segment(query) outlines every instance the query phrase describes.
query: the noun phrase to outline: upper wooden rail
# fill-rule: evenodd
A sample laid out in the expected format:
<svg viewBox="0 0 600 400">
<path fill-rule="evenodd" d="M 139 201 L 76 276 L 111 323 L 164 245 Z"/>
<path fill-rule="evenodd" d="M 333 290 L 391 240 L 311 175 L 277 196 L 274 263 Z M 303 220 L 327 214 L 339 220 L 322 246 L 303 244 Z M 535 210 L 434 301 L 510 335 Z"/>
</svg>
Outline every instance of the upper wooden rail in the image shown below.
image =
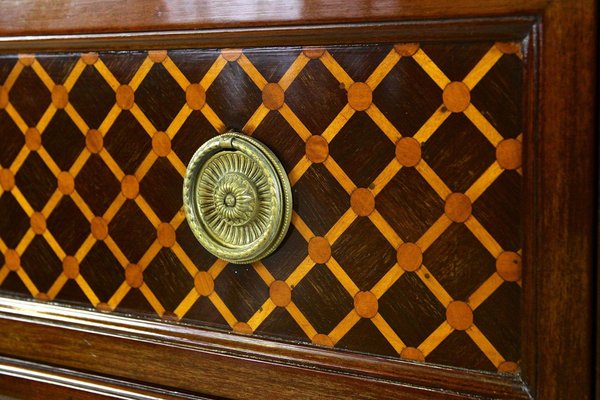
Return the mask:
<svg viewBox="0 0 600 400">
<path fill-rule="evenodd" d="M 71 1 L 67 0 L 41 1 L 37 0 L 3 0 L 0 15 L 0 36 L 25 35 L 45 35 L 56 34 L 177 30 L 246 27 L 342 23 L 444 18 L 534 14 L 541 12 L 547 4 L 548 0 L 457 0 L 450 2 L 434 0 L 358 0 L 354 1 L 342 0 L 319 1 L 303 0 L 168 0 L 108 0 L 100 2 L 92 0 Z"/>
</svg>

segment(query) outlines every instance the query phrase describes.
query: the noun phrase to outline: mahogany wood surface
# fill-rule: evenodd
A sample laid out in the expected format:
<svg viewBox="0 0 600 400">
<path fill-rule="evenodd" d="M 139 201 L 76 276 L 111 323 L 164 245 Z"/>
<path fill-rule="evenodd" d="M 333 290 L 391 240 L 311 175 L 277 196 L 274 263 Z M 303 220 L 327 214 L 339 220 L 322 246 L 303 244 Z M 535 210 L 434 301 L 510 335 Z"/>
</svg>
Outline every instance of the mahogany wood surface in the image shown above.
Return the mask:
<svg viewBox="0 0 600 400">
<path fill-rule="evenodd" d="M 544 10 L 540 33 L 539 86 L 539 131 L 537 152 L 530 154 L 536 169 L 543 169 L 534 184 L 537 195 L 536 235 L 532 239 L 531 257 L 535 292 L 525 301 L 535 301 L 536 349 L 535 370 L 529 366 L 527 372 L 533 393 L 541 399 L 591 398 L 593 381 L 593 336 L 594 306 L 593 277 L 595 246 L 595 189 L 598 183 L 595 160 L 597 140 L 596 129 L 597 101 L 595 89 L 597 65 L 596 2 L 581 0 L 577 1 L 554 1 Z"/>
<path fill-rule="evenodd" d="M 206 0 L 198 1 L 183 0 L 169 1 L 156 0 L 102 1 L 85 0 L 75 2 L 64 0 L 50 2 L 10 0 L 2 3 L 3 12 L 0 16 L 0 35 L 43 35 L 168 30 L 262 26 L 299 25 L 377 21 L 394 21 L 398 20 L 467 17 L 481 17 L 519 14 L 524 15 L 538 13 L 546 6 L 548 0 L 532 0 L 528 1 L 514 0 L 461 0 L 449 2 L 436 0 L 413 1 L 409 0 L 355 1 L 336 0 L 330 1 L 301 0 L 285 1 Z"/>
<path fill-rule="evenodd" d="M 247 26 L 243 25 L 227 28 L 208 28 L 204 29 L 106 33 L 102 32 L 64 34 L 14 35 L 0 36 L 0 53 L 11 53 L 27 51 L 41 52 L 75 50 L 90 50 L 163 49 L 266 46 L 319 45 L 403 42 L 417 38 L 421 40 L 472 40 L 482 37 L 493 38 L 500 41 L 520 40 L 526 35 L 535 19 L 533 15 L 511 15 L 504 17 L 427 20 L 409 20 L 374 22 L 333 23 L 312 25 L 262 26 Z"/>
<path fill-rule="evenodd" d="M 57 366 L 44 365 L 0 356 L 0 396 L 3 400 L 12 399 L 42 400 L 55 399 L 85 400 L 100 399 L 125 399 L 146 400 L 156 398 L 168 400 L 182 399 L 197 400 L 208 400 L 209 398 L 203 396 L 171 391 L 98 375 L 87 374 Z"/>
<path fill-rule="evenodd" d="M 36 400 L 59 399 L 84 400 L 99 399 L 126 399 L 144 400 L 159 398 L 167 400 L 183 399 L 196 400 L 208 400 L 205 396 L 188 394 L 180 391 L 176 392 L 157 387 L 153 387 L 98 375 L 88 374 L 62 367 L 57 365 L 53 366 L 18 360 L 0 356 L 0 399 L 21 399 Z"/>
<path fill-rule="evenodd" d="M 169 325 L 57 306 L 0 298 L 2 333 L 0 337 L 0 353 L 8 356 L 141 382 L 193 392 L 238 399 L 255 399 L 260 396 L 286 398 L 430 399 L 471 399 L 478 398 L 529 399 L 527 388 L 519 377 L 513 374 L 497 375 L 482 372 L 421 365 L 406 361 L 398 362 L 383 358 L 340 352 L 333 353 L 328 350 L 228 334 L 182 325 Z"/>
</svg>

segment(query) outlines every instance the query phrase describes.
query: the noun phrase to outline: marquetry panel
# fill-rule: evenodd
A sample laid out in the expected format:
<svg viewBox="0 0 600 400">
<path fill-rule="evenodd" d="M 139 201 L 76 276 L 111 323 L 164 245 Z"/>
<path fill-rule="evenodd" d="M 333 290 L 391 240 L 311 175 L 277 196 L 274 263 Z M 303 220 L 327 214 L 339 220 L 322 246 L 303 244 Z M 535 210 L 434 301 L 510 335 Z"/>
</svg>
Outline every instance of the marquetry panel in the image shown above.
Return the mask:
<svg viewBox="0 0 600 400">
<path fill-rule="evenodd" d="M 6 295 L 21 295 L 49 301 L 167 320 L 341 349 L 491 371 L 517 371 L 520 355 L 522 123 L 521 112 L 523 55 L 518 44 L 473 42 L 303 48 L 195 50 L 1 56 L 0 68 L 0 289 Z M 182 184 L 186 166 L 194 151 L 209 138 L 232 128 L 253 136 L 267 144 L 283 162 L 293 188 L 294 210 L 290 231 L 280 248 L 268 258 L 250 265 L 230 265 L 204 251 L 192 235 L 182 211 Z"/>
</svg>

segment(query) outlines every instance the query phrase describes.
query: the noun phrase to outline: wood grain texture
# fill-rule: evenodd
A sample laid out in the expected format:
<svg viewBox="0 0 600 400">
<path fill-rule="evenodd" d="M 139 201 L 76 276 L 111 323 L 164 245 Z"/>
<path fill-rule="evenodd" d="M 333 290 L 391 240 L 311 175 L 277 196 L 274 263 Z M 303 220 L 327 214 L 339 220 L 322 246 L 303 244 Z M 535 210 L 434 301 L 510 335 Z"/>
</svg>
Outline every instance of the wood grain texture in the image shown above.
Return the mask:
<svg viewBox="0 0 600 400">
<path fill-rule="evenodd" d="M 545 234 L 532 243 L 530 259 L 535 269 L 529 276 L 531 284 L 525 299 L 535 304 L 535 356 L 527 355 L 525 366 L 527 376 L 536 397 L 543 399 L 591 398 L 593 382 L 592 373 L 592 359 L 593 289 L 592 274 L 594 253 L 594 189 L 598 183 L 595 171 L 596 127 L 597 104 L 595 95 L 596 79 L 596 2 L 583 0 L 579 1 L 554 1 L 545 9 L 540 37 L 542 51 L 539 60 L 539 131 L 540 143 L 528 155 L 533 158 L 538 175 L 533 184 L 537 194 L 536 230 Z M 557 273 L 567 264 L 571 266 L 568 274 Z M 564 384 L 569 379 L 576 379 L 577 385 Z M 574 352 L 580 355 L 575 358 L 568 356 Z M 549 345 L 555 351 L 547 351 Z"/>
<path fill-rule="evenodd" d="M 10 376 L 0 375 L 0 384 L 2 388 L 3 399 L 18 400 L 30 399 L 33 400 L 41 400 L 48 399 L 50 395 L 54 398 L 61 398 L 77 400 L 84 400 L 99 399 L 103 400 L 112 399 L 117 399 L 118 397 L 104 395 L 97 393 L 91 394 L 77 389 L 60 386 L 56 386 L 46 383 L 40 383 L 23 376 Z M 79 382 L 73 381 L 73 385 L 77 385 Z"/>
<path fill-rule="evenodd" d="M 91 49 L 97 50 L 154 49 L 158 50 L 182 48 L 208 48 L 262 46 L 274 46 L 348 44 L 386 42 L 402 42 L 418 40 L 468 40 L 477 37 L 483 37 L 506 41 L 521 40 L 527 33 L 535 18 L 529 15 L 521 16 L 510 15 L 500 19 L 490 18 L 456 19 L 428 21 L 411 20 L 395 22 L 377 22 L 369 23 L 361 22 L 338 24 L 321 24 L 308 27 L 288 26 L 265 27 L 261 26 L 249 27 L 242 25 L 238 27 L 190 30 L 134 32 L 94 33 L 55 34 L 50 33 L 40 36 L 0 36 L 0 53 L 5 52 L 74 50 L 87 52 Z M 86 54 L 90 62 L 95 56 L 94 52 Z"/>
<path fill-rule="evenodd" d="M 331 398 L 386 399 L 473 399 L 477 398 L 528 399 L 529 395 L 517 375 L 494 375 L 473 371 L 458 370 L 441 366 L 431 367 L 409 362 L 393 362 L 388 359 L 342 352 L 334 353 L 326 349 L 312 348 L 188 327 L 184 325 L 168 325 L 50 305 L 1 298 L 0 303 L 0 317 L 3 335 L 0 336 L 0 350 L 3 354 L 98 374 L 116 375 L 122 378 L 165 387 L 176 387 L 181 390 L 238 399 L 250 399 L 267 396 L 314 399 Z"/>
<path fill-rule="evenodd" d="M 135 383 L 101 376 L 83 373 L 78 371 L 61 368 L 4 357 L 0 357 L 0 385 L 3 398 L 30 400 L 62 399 L 79 400 L 106 399 L 126 399 L 139 400 L 153 398 L 158 398 L 166 400 L 186 399 L 195 400 L 206 400 L 210 398 L 199 395 L 193 395 Z"/>
<path fill-rule="evenodd" d="M 146 1 L 141 0 L 124 2 L 116 0 L 100 3 L 88 0 L 73 3 L 65 0 L 47 3 L 30 0 L 24 1 L 12 0 L 3 4 L 3 13 L 0 19 L 0 35 L 32 35 L 104 32 L 117 32 L 235 27 L 240 26 L 271 26 L 301 24 L 340 23 L 413 19 L 489 16 L 507 14 L 530 14 L 540 11 L 546 4 L 547 0 L 534 0 L 526 2 L 515 0 L 494 0 L 483 3 L 477 0 L 461 0 L 449 4 L 434 0 L 415 2 L 408 0 L 397 1 L 389 0 L 375 2 L 367 1 L 356 1 L 351 8 L 343 1 L 320 2 L 309 0 L 299 0 L 285 3 L 274 1 L 263 2 L 231 0 L 225 1 L 207 0 L 199 1 L 179 0 L 166 3 L 158 0 Z"/>
</svg>

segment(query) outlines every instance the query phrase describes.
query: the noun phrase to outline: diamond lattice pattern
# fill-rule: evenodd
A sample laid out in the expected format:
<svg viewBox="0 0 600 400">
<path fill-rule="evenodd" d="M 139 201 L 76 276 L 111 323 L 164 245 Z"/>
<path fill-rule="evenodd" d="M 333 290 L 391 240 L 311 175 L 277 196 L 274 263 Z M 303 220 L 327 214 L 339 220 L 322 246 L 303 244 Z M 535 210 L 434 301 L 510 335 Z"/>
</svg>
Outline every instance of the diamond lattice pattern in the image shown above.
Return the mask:
<svg viewBox="0 0 600 400">
<path fill-rule="evenodd" d="M 233 330 L 240 333 L 284 338 L 321 345 L 479 369 L 516 371 L 519 359 L 520 221 L 521 142 L 519 104 L 522 55 L 518 44 L 407 44 L 356 47 L 198 50 L 6 56 L 0 62 L 0 134 L 4 147 L 0 152 L 0 286 L 5 293 L 26 293 L 39 300 L 84 303 L 103 311 L 129 312 Z M 231 128 L 256 137 L 269 145 L 283 161 L 294 189 L 295 205 L 290 233 L 277 253 L 251 265 L 229 265 L 202 250 L 189 231 L 181 207 L 182 178 L 192 153 L 207 139 Z"/>
</svg>

